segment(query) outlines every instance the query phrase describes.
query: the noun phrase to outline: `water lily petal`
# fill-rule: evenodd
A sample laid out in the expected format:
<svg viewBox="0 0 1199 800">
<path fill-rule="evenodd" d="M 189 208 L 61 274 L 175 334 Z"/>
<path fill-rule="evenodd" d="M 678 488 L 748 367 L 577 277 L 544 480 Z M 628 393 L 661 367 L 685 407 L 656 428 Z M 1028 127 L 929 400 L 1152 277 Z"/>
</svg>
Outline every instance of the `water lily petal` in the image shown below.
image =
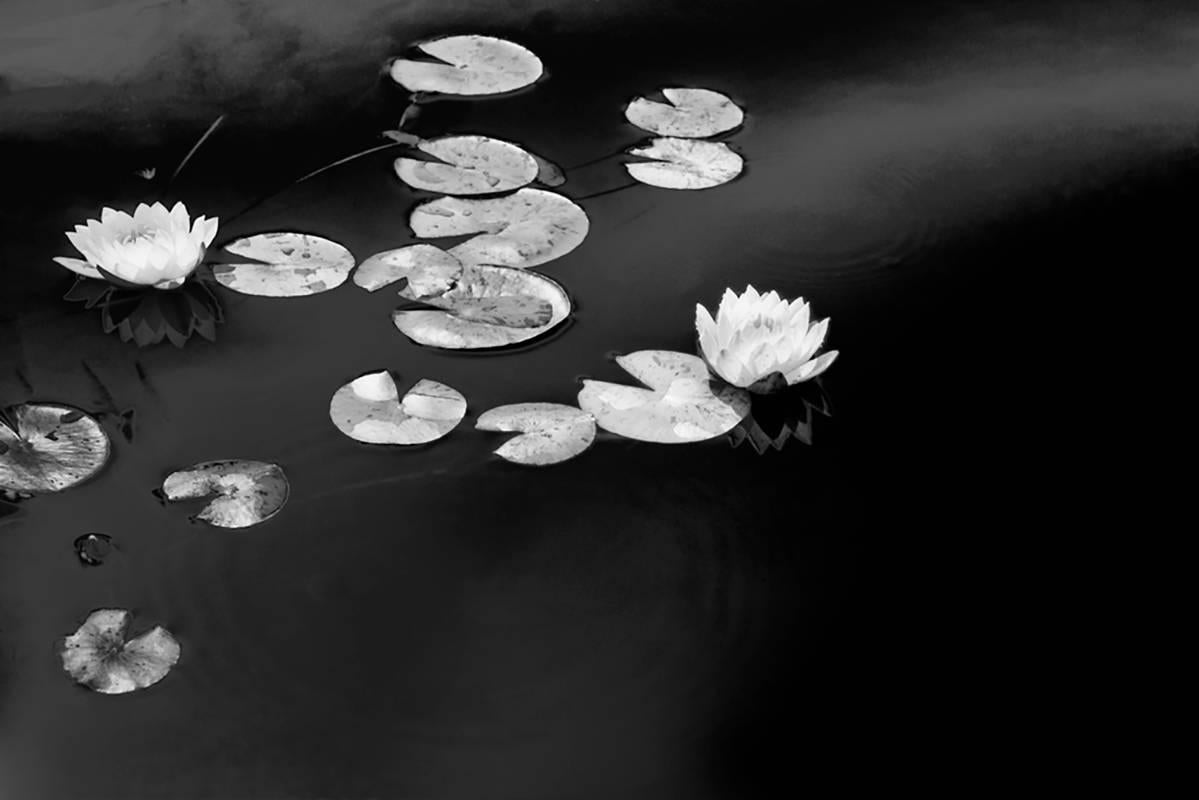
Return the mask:
<svg viewBox="0 0 1199 800">
<path fill-rule="evenodd" d="M 52 260 L 64 267 L 86 278 L 98 279 L 102 279 L 102 276 L 97 269 L 86 261 L 67 257 L 54 257 Z"/>
<path fill-rule="evenodd" d="M 787 384 L 794 384 L 806 381 L 816 377 L 829 368 L 839 355 L 839 351 L 829 351 L 816 359 L 807 362 L 787 375 Z"/>
</svg>

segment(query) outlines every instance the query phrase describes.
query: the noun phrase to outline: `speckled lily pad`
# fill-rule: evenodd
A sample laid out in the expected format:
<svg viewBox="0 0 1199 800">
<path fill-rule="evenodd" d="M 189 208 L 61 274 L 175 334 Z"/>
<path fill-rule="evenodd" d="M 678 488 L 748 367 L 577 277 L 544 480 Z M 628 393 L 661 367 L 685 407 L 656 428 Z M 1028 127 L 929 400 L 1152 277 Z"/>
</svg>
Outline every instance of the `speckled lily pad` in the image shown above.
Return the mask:
<svg viewBox="0 0 1199 800">
<path fill-rule="evenodd" d="M 410 296 L 416 298 L 440 294 L 449 290 L 462 274 L 463 265 L 456 257 L 433 245 L 427 244 L 415 244 L 375 254 L 362 262 L 354 274 L 354 284 L 372 292 L 386 287 L 404 279 Z"/>
<path fill-rule="evenodd" d="M 347 248 L 333 241 L 314 235 L 288 232 L 275 232 L 255 235 L 239 239 L 226 246 L 225 250 L 235 255 L 256 260 L 261 263 L 242 263 L 220 264 L 213 267 L 213 277 L 225 287 L 243 294 L 277 298 L 310 296 L 332 290 L 346 281 L 355 264 L 354 256 Z"/>
<path fill-rule="evenodd" d="M 416 147 L 439 161 L 428 161 L 405 157 L 397 158 L 394 163 L 395 172 L 402 181 L 413 188 L 450 195 L 473 195 L 505 192 L 521 188 L 538 177 L 539 167 L 534 157 L 515 144 L 490 137 L 474 135 L 460 135 L 421 141 Z"/>
<path fill-rule="evenodd" d="M 668 102 L 664 103 L 643 97 L 635 98 L 625 109 L 626 120 L 638 127 L 660 136 L 695 138 L 709 137 L 735 129 L 742 124 L 744 117 L 742 110 L 725 95 L 711 90 L 699 88 L 663 88 L 662 93 Z"/>
<path fill-rule="evenodd" d="M 187 469 L 175 472 L 166 478 L 162 487 L 163 496 L 170 502 L 216 496 L 195 518 L 217 527 L 228 528 L 245 528 L 265 522 L 281 510 L 289 497 L 289 484 L 281 467 L 271 463 L 247 460 L 224 460 L 201 463 Z"/>
<path fill-rule="evenodd" d="M 106 694 L 122 694 L 149 687 L 161 681 L 178 661 L 181 653 L 180 645 L 170 632 L 160 626 L 126 642 L 126 632 L 131 615 L 129 611 L 118 609 L 102 609 L 93 612 L 76 632 L 63 640 L 61 654 L 64 671 L 77 682 L 95 691 Z"/>
<path fill-rule="evenodd" d="M 635 180 L 654 187 L 682 190 L 697 190 L 715 187 L 731 181 L 743 171 L 744 160 L 724 143 L 699 140 L 663 137 L 654 139 L 649 146 L 631 149 L 628 153 L 654 161 L 625 163 L 626 169 Z"/>
<path fill-rule="evenodd" d="M 576 407 L 554 403 L 524 403 L 501 406 L 487 411 L 478 418 L 476 427 L 481 430 L 507 432 L 518 432 L 522 435 L 511 438 L 494 451 L 500 458 L 519 464 L 539 466 L 554 464 L 568 460 L 580 454 L 590 447 L 596 435 L 596 423 L 592 415 Z"/>
<path fill-rule="evenodd" d="M 646 350 L 618 357 L 616 361 L 628 373 L 649 388 L 642 388 L 587 379 L 578 396 L 579 407 L 594 416 L 599 427 L 622 436 L 643 441 L 670 444 L 698 442 L 725 434 L 737 426 L 750 411 L 750 398 L 746 391 L 725 385 L 713 386 L 705 361 L 696 356 L 670 351 Z"/>
<path fill-rule="evenodd" d="M 58 492 L 76 485 L 95 475 L 108 461 L 111 449 L 108 436 L 94 418 L 77 409 L 65 405 L 32 403 L 13 406 L 0 416 L 0 489 L 20 494 L 38 494 Z"/>
<path fill-rule="evenodd" d="M 481 35 L 454 35 L 431 40 L 417 44 L 419 50 L 439 61 L 422 61 L 396 58 L 390 65 L 391 78 L 410 91 L 476 96 L 511 92 L 532 84 L 540 78 L 544 70 L 541 60 L 525 47 L 507 40 Z"/>
<path fill-rule="evenodd" d="M 364 375 L 340 388 L 332 397 L 329 416 L 340 431 L 354 440 L 371 444 L 415 445 L 428 443 L 444 437 L 456 427 L 465 416 L 467 404 L 462 394 L 447 385 L 431 380 L 421 380 L 401 398 L 393 377 L 386 370 Z"/>
</svg>

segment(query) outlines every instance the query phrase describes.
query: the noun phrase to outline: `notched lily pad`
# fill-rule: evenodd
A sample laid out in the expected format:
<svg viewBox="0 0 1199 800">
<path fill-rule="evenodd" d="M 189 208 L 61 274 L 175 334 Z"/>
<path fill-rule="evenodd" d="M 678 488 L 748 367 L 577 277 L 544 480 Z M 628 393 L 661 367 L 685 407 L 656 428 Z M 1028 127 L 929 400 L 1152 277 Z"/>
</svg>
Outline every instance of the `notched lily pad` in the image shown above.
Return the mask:
<svg viewBox="0 0 1199 800">
<path fill-rule="evenodd" d="M 170 502 L 216 496 L 195 518 L 217 527 L 228 528 L 245 528 L 265 522 L 281 510 L 289 497 L 289 484 L 281 467 L 271 463 L 248 460 L 224 460 L 201 463 L 187 469 L 175 472 L 166 478 L 162 487 L 163 496 Z"/>
<path fill-rule="evenodd" d="M 630 155 L 651 159 L 655 161 L 625 163 L 626 169 L 635 180 L 645 184 L 661 188 L 684 190 L 695 190 L 711 188 L 728 182 L 739 176 L 744 167 L 743 159 L 724 143 L 678 138 L 656 138 L 647 146 L 629 150 Z"/>
<path fill-rule="evenodd" d="M 562 195 L 538 189 L 523 188 L 512 194 L 498 198 L 468 199 L 445 197 L 429 201 L 416 207 L 410 217 L 410 227 L 418 238 L 430 238 L 479 234 L 447 251 L 465 264 L 481 264 L 525 268 L 545 263 L 564 256 L 582 243 L 589 229 L 589 220 L 582 208 Z"/>
<path fill-rule="evenodd" d="M 480 430 L 521 433 L 494 450 L 495 454 L 513 463 L 538 466 L 560 463 L 579 455 L 591 446 L 596 434 L 596 423 L 592 415 L 576 407 L 553 403 L 524 403 L 501 406 L 487 411 L 478 418 L 476 426 Z"/>
<path fill-rule="evenodd" d="M 513 143 L 478 135 L 445 136 L 419 142 L 418 149 L 439 160 L 428 161 L 405 157 L 397 158 L 394 163 L 395 172 L 402 181 L 413 188 L 450 195 L 472 195 L 505 192 L 521 188 L 536 179 L 539 173 L 538 164 L 532 155 Z"/>
<path fill-rule="evenodd" d="M 30 403 L 11 407 L 0 413 L 0 489 L 21 494 L 41 494 L 62 491 L 83 482 L 97 473 L 108 461 L 111 450 L 109 438 L 95 418 L 77 409 L 65 405 Z"/>
<path fill-rule="evenodd" d="M 391 78 L 410 91 L 475 96 L 508 93 L 535 83 L 545 71 L 541 60 L 528 49 L 511 41 L 483 35 L 455 35 L 435 39 L 417 44 L 419 51 L 440 61 L 421 61 L 395 58 L 389 69 Z"/>
<path fill-rule="evenodd" d="M 663 88 L 662 93 L 669 102 L 663 103 L 642 97 L 636 98 L 625 109 L 626 119 L 635 126 L 661 136 L 693 138 L 709 137 L 735 129 L 744 122 L 744 112 L 726 95 L 711 90 L 699 88 Z"/>
<path fill-rule="evenodd" d="M 649 388 L 642 388 L 587 379 L 578 396 L 579 407 L 594 416 L 599 427 L 622 436 L 643 441 L 671 444 L 698 442 L 725 434 L 737 426 L 750 411 L 750 397 L 744 390 L 728 386 L 713 386 L 706 363 L 700 357 L 669 351 L 645 350 L 618 357 L 616 361 L 628 373 Z"/>
<path fill-rule="evenodd" d="M 528 341 L 547 332 L 567 319 L 571 311 L 571 302 L 562 286 L 539 273 L 506 267 L 469 266 L 452 289 L 438 296 L 418 297 L 409 288 L 400 292 L 401 296 L 430 305 L 436 309 L 400 309 L 393 313 L 394 325 L 416 343 L 447 349 L 476 349 L 500 347 Z"/>
<path fill-rule="evenodd" d="M 342 245 L 319 236 L 289 232 L 275 232 L 255 235 L 239 239 L 226 246 L 225 250 L 235 255 L 256 260 L 262 263 L 239 263 L 213 265 L 213 277 L 225 287 L 243 294 L 267 297 L 302 297 L 329 291 L 345 282 L 354 266 L 354 255 Z"/>
<path fill-rule="evenodd" d="M 386 370 L 364 375 L 340 388 L 333 396 L 330 406 L 330 417 L 337 428 L 348 437 L 364 443 L 398 445 L 416 445 L 432 442 L 450 433 L 465 416 L 467 404 L 463 395 L 448 385 L 423 378 L 401 399 L 394 379 Z"/>
<path fill-rule="evenodd" d="M 149 687 L 161 681 L 178 661 L 181 651 L 179 643 L 169 631 L 159 626 L 126 642 L 126 634 L 131 612 L 119 609 L 102 609 L 93 612 L 76 632 L 64 639 L 60 653 L 64 670 L 77 682 L 95 691 L 106 694 L 122 694 Z"/>
<path fill-rule="evenodd" d="M 456 257 L 433 245 L 425 244 L 416 244 L 375 254 L 362 262 L 354 274 L 354 284 L 373 292 L 405 279 L 412 298 L 441 294 L 449 290 L 462 275 L 463 265 Z"/>
</svg>

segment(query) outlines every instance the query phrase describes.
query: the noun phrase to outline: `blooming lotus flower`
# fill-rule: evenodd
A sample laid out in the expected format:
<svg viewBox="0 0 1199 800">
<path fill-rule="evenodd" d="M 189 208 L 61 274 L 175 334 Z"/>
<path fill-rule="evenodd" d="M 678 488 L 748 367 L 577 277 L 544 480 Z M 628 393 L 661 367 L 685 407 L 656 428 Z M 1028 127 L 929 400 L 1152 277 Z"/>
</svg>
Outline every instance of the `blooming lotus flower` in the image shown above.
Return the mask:
<svg viewBox="0 0 1199 800">
<path fill-rule="evenodd" d="M 715 373 L 732 385 L 765 393 L 779 387 L 779 375 L 788 386 L 809 380 L 823 373 L 836 359 L 838 351 L 831 351 L 813 359 L 825 339 L 829 323 L 828 318 L 812 325 L 809 305 L 801 297 L 789 303 L 774 291 L 760 295 L 751 284 L 741 296 L 726 288 L 714 319 L 703 305 L 696 306 L 696 326 L 703 355 Z"/>
<path fill-rule="evenodd" d="M 63 257 L 53 258 L 57 263 L 86 278 L 109 279 L 121 283 L 165 289 L 177 289 L 202 261 L 206 249 L 216 235 L 219 220 L 200 216 L 192 224 L 185 206 L 181 201 L 168 211 L 160 202 L 153 205 L 139 204 L 132 215 L 105 207 L 99 220 L 88 220 L 87 225 L 76 225 L 74 231 L 65 235 L 86 260 Z"/>
</svg>

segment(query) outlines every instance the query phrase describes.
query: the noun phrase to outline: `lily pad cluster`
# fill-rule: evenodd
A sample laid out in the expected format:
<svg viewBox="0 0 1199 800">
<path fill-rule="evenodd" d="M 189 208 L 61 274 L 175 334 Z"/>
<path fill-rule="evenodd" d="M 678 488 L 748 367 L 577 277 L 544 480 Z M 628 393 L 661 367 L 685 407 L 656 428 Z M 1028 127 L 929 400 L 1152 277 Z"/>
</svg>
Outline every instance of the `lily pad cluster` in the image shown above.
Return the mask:
<svg viewBox="0 0 1199 800">
<path fill-rule="evenodd" d="M 666 102 L 643 97 L 634 98 L 625 108 L 625 117 L 631 124 L 657 135 L 649 144 L 629 149 L 629 154 L 643 160 L 626 163 L 625 168 L 636 181 L 660 188 L 691 190 L 711 188 L 729 182 L 741 174 L 744 164 L 742 157 L 725 143 L 710 138 L 739 128 L 744 120 L 744 113 L 729 97 L 716 91 L 700 88 L 665 88 L 660 91 Z"/>
</svg>

